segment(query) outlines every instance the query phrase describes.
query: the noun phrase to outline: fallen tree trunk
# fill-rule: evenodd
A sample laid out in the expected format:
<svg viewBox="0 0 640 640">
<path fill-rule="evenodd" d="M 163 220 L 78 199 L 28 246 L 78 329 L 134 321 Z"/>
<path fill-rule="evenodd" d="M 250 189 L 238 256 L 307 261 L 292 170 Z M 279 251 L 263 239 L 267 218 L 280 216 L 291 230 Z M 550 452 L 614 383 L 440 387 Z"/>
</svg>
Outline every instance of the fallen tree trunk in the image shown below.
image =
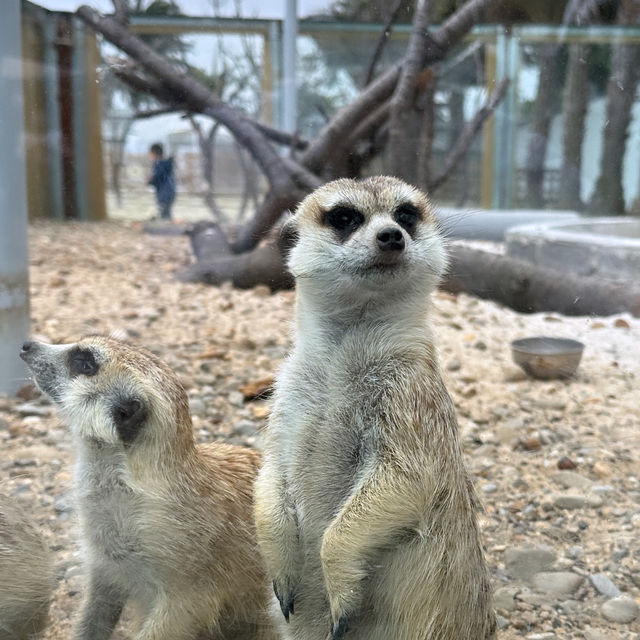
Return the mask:
<svg viewBox="0 0 640 640">
<path fill-rule="evenodd" d="M 460 246 L 450 247 L 451 266 L 448 273 L 441 285 L 443 289 L 452 293 L 464 292 L 478 297 L 492 299 L 517 311 L 527 313 L 542 311 L 555 311 L 565 315 L 609 315 L 627 311 L 640 318 L 640 287 L 628 281 L 612 281 L 594 277 L 583 277 L 540 266 L 506 256 L 493 254 Z"/>
<path fill-rule="evenodd" d="M 640 287 L 629 282 L 611 281 L 599 278 L 575 276 L 513 258 L 459 246 L 449 248 L 450 267 L 440 286 L 446 291 L 453 293 L 466 293 L 482 298 L 491 299 L 522 313 L 553 311 L 566 315 L 609 315 L 626 311 L 640 318 Z M 267 284 L 273 291 L 293 287 L 293 279 L 286 269 L 281 249 L 275 241 L 268 242 L 249 253 L 233 255 L 221 229 L 213 223 L 200 224 L 189 233 L 197 263 L 179 275 L 180 280 L 217 285 L 227 281 L 240 288 L 251 288 L 260 284 Z"/>
<path fill-rule="evenodd" d="M 235 288 L 250 288 L 260 285 L 268 285 L 272 291 L 293 288 L 293 278 L 286 269 L 280 249 L 276 242 L 268 242 L 250 252 L 242 254 L 235 254 L 222 228 L 215 223 L 205 221 L 197 223 L 187 230 L 186 234 L 190 237 L 192 249 L 197 261 L 195 264 L 177 274 L 179 279 L 185 282 L 199 282 L 212 285 L 219 285 L 225 282 L 231 282 Z"/>
</svg>

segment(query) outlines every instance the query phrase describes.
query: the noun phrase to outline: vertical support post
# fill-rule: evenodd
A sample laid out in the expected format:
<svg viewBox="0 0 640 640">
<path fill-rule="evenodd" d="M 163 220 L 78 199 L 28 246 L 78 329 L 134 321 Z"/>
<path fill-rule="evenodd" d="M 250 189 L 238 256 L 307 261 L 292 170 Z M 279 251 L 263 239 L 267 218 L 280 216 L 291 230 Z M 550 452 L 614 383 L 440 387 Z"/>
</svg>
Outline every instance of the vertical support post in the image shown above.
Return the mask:
<svg viewBox="0 0 640 640">
<path fill-rule="evenodd" d="M 81 20 L 74 17 L 72 24 L 73 33 L 71 90 L 72 96 L 72 122 L 74 155 L 75 161 L 74 167 L 75 177 L 75 194 L 77 213 L 77 217 L 82 220 L 87 220 L 89 216 L 88 205 L 88 177 L 86 141 L 87 135 L 87 115 L 86 94 L 84 90 L 84 79 L 86 74 L 85 59 L 85 27 Z"/>
<path fill-rule="evenodd" d="M 57 19 L 54 15 L 48 14 L 42 17 L 44 37 L 44 54 L 43 58 L 44 66 L 43 74 L 44 78 L 46 118 L 47 126 L 47 162 L 49 174 L 50 209 L 51 217 L 59 220 L 64 219 L 62 157 L 62 138 L 60 122 L 59 95 L 59 87 L 58 78 L 59 72 L 56 46 L 57 28 Z"/>
<path fill-rule="evenodd" d="M 272 42 L 270 37 L 270 33 L 263 34 L 262 51 L 262 66 L 261 89 L 263 98 L 262 101 L 262 119 L 266 124 L 274 125 L 274 80 L 272 63 Z"/>
<path fill-rule="evenodd" d="M 287 131 L 292 133 L 296 131 L 297 101 L 296 60 L 296 43 L 298 31 L 297 0 L 285 0 L 286 6 L 283 34 L 283 128 Z"/>
<path fill-rule="evenodd" d="M 496 155 L 495 142 L 496 116 L 492 115 L 482 129 L 482 153 L 481 176 L 481 189 L 480 196 L 481 206 L 487 209 L 491 208 L 493 201 L 493 193 L 495 162 L 495 153 Z M 494 42 L 485 44 L 485 61 L 484 65 L 485 71 L 485 85 L 488 96 L 492 92 L 497 84 L 496 80 L 497 76 L 496 71 L 496 44 L 494 39 Z"/>
<path fill-rule="evenodd" d="M 494 178 L 492 204 L 494 209 L 503 209 L 508 207 L 512 204 L 514 169 L 514 142 L 516 122 L 516 90 L 518 66 L 519 40 L 517 36 L 500 30 L 497 40 L 496 79 L 509 78 L 510 82 L 505 98 L 495 111 L 494 136 Z"/>
<path fill-rule="evenodd" d="M 18 356 L 21 343 L 29 336 L 29 307 L 27 221 L 22 62 L 21 39 L 21 3 L 17 0 L 12 0 L 3 4 L 2 19 L 0 23 L 0 147 L 3 151 L 0 155 L 0 393 L 13 393 L 22 385 L 27 377 L 27 371 Z"/>
<path fill-rule="evenodd" d="M 282 97 L 283 88 L 282 85 L 282 60 L 283 56 L 282 45 L 282 21 L 272 20 L 269 24 L 268 34 L 270 59 L 268 63 L 271 67 L 273 95 L 272 93 L 273 125 L 279 128 L 283 128 Z"/>
</svg>

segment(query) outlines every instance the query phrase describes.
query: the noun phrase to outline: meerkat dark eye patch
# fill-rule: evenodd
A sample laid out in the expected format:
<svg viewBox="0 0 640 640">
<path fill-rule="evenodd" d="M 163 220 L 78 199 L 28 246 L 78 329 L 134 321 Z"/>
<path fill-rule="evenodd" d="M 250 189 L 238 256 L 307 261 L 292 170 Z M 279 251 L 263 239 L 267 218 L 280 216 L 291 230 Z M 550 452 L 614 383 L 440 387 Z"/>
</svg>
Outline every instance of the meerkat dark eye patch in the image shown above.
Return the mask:
<svg viewBox="0 0 640 640">
<path fill-rule="evenodd" d="M 356 209 L 348 206 L 342 206 L 338 205 L 325 212 L 322 219 L 324 224 L 333 228 L 342 242 L 347 239 L 364 221 L 364 215 Z"/>
<path fill-rule="evenodd" d="M 91 351 L 87 349 L 75 348 L 68 354 L 68 364 L 71 377 L 80 375 L 89 376 L 93 376 L 98 372 L 100 367 Z"/>
<path fill-rule="evenodd" d="M 394 218 L 398 224 L 404 228 L 412 237 L 419 221 L 421 218 L 421 213 L 412 203 L 403 203 L 397 207 L 394 213 Z"/>
<path fill-rule="evenodd" d="M 115 427 L 121 440 L 125 446 L 130 445 L 138 436 L 147 418 L 148 414 L 147 406 L 142 399 L 134 397 L 123 397 L 117 399 L 112 409 L 112 415 Z"/>
</svg>

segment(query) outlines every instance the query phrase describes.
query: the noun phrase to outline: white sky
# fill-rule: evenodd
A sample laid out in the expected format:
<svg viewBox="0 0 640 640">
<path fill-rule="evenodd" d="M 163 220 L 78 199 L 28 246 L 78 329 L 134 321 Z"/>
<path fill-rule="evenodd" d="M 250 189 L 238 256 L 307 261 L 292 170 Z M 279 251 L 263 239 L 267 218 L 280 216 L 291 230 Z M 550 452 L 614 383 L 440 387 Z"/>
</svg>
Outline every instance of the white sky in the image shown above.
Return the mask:
<svg viewBox="0 0 640 640">
<path fill-rule="evenodd" d="M 285 0 L 241 0 L 241 9 L 243 17 L 282 18 L 284 14 Z M 91 6 L 102 12 L 109 13 L 113 11 L 113 4 L 108 0 L 34 0 L 34 3 L 51 10 L 73 11 L 83 4 Z M 184 13 L 190 15 L 209 16 L 213 15 L 212 0 L 177 0 Z M 298 0 L 298 13 L 301 18 L 318 12 L 329 6 L 331 0 Z M 223 13 L 227 15 L 236 15 L 233 0 L 222 0 L 221 4 Z"/>
</svg>

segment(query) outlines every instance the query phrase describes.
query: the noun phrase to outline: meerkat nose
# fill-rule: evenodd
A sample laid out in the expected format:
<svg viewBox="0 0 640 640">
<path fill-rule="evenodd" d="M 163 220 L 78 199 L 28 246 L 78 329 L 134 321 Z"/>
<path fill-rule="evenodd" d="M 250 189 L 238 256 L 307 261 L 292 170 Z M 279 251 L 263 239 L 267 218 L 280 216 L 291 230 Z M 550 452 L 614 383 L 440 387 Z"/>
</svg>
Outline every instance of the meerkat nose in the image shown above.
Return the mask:
<svg viewBox="0 0 640 640">
<path fill-rule="evenodd" d="M 32 352 L 36 343 L 32 341 L 25 341 L 22 346 L 21 353 L 20 351 L 20 356 L 22 359 L 26 359 Z"/>
<path fill-rule="evenodd" d="M 376 237 L 379 248 L 383 251 L 402 251 L 405 246 L 404 238 L 401 230 L 397 227 L 393 226 L 389 226 L 382 229 L 378 232 Z"/>
</svg>

